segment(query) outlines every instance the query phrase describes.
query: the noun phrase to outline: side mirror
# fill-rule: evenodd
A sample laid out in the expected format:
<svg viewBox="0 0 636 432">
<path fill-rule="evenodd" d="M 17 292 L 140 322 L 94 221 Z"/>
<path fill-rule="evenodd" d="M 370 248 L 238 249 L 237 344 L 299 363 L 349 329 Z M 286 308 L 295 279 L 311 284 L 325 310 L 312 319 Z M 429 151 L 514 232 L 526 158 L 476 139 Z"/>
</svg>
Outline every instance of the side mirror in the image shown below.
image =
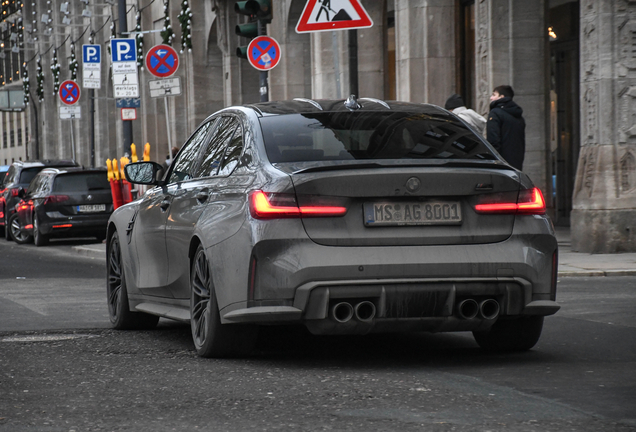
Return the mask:
<svg viewBox="0 0 636 432">
<path fill-rule="evenodd" d="M 148 161 L 132 163 L 126 165 L 124 171 L 126 180 L 132 183 L 147 185 L 156 185 L 160 183 L 160 180 L 157 180 L 157 172 L 162 171 L 163 167 L 159 163 Z"/>
<path fill-rule="evenodd" d="M 19 189 L 18 187 L 18 197 L 22 199 L 23 198 L 26 196 L 26 190 L 24 188 L 20 187 Z"/>
</svg>

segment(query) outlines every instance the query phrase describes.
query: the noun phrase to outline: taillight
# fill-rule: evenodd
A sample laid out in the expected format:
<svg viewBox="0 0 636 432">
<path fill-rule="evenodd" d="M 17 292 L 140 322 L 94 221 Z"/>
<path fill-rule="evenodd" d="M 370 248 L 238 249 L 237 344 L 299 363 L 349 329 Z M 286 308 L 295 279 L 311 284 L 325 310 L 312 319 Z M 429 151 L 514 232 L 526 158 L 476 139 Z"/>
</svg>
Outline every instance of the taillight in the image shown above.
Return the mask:
<svg viewBox="0 0 636 432">
<path fill-rule="evenodd" d="M 527 215 L 540 214 L 544 214 L 546 210 L 544 198 L 539 188 L 535 188 L 520 191 L 516 200 L 510 200 L 507 193 L 484 196 L 479 204 L 475 205 L 475 209 L 478 213 L 515 214 L 523 214 Z"/>
<path fill-rule="evenodd" d="M 69 199 L 69 196 L 63 195 L 50 195 L 44 200 L 43 205 L 50 204 L 54 204 L 63 202 Z"/>
<path fill-rule="evenodd" d="M 17 188 L 13 188 L 12 190 L 11 188 L 11 193 L 12 197 L 17 197 L 19 194 L 19 190 Z"/>
<path fill-rule="evenodd" d="M 294 194 L 266 193 L 262 191 L 255 191 L 250 194 L 249 204 L 252 217 L 259 219 L 284 218 L 313 217 L 344 216 L 348 210 L 345 206 L 333 205 L 329 205 L 323 201 L 309 202 L 299 205 Z"/>
<path fill-rule="evenodd" d="M 22 201 L 18 204 L 17 209 L 18 211 L 22 211 L 28 209 L 33 206 L 33 201 L 31 200 L 27 201 Z"/>
</svg>

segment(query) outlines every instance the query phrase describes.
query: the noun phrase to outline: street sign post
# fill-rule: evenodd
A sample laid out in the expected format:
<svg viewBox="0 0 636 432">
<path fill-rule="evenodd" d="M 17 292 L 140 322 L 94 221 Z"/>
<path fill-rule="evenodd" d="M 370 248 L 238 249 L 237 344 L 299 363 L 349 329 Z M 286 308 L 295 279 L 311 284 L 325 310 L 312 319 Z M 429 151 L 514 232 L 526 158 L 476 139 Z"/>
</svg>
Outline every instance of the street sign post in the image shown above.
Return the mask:
<svg viewBox="0 0 636 432">
<path fill-rule="evenodd" d="M 139 97 L 139 84 L 137 68 L 136 45 L 135 39 L 125 39 L 115 38 L 111 40 L 111 56 L 114 97 L 117 99 L 122 98 L 135 98 Z"/>
<path fill-rule="evenodd" d="M 82 45 L 83 61 L 83 87 L 86 89 L 101 89 L 101 45 L 90 45 L 86 44 Z"/>
<path fill-rule="evenodd" d="M 153 75 L 159 78 L 166 78 L 172 76 L 177 70 L 179 63 L 179 58 L 177 53 L 171 46 L 161 44 L 153 47 L 147 52 L 145 63 L 148 71 Z M 172 147 L 170 127 L 170 117 L 167 96 L 181 95 L 180 78 L 177 77 L 172 79 L 149 81 L 150 93 L 151 97 L 164 97 L 164 103 L 168 141 L 168 148 L 169 160 L 172 161 Z"/>
<path fill-rule="evenodd" d="M 140 102 L 140 98 L 123 98 L 121 99 L 117 99 L 116 102 L 116 107 L 119 108 L 139 108 L 141 104 Z"/>
<path fill-rule="evenodd" d="M 59 95 L 60 99 L 64 104 L 68 105 L 72 105 L 78 102 L 81 94 L 80 88 L 76 82 L 69 80 L 65 80 L 60 86 L 59 91 Z"/>
<path fill-rule="evenodd" d="M 296 28 L 297 33 L 326 31 L 355 29 L 373 27 L 373 22 L 368 14 L 358 0 L 332 0 L 328 1 L 318 0 L 308 0 L 302 13 Z"/>
<path fill-rule="evenodd" d="M 136 108 L 122 108 L 121 111 L 121 119 L 124 120 L 136 120 L 137 118 L 137 113 Z"/>
<path fill-rule="evenodd" d="M 179 66 L 179 60 L 177 52 L 171 47 L 167 45 L 160 44 L 155 46 L 148 51 L 145 62 L 148 71 L 153 75 L 160 78 L 165 78 L 174 74 Z"/>
<path fill-rule="evenodd" d="M 250 64 L 255 68 L 261 71 L 266 71 L 272 69 L 279 63 L 281 56 L 281 50 L 280 46 L 276 40 L 268 36 L 258 36 L 252 40 L 248 46 L 247 53 L 247 57 Z"/>
</svg>

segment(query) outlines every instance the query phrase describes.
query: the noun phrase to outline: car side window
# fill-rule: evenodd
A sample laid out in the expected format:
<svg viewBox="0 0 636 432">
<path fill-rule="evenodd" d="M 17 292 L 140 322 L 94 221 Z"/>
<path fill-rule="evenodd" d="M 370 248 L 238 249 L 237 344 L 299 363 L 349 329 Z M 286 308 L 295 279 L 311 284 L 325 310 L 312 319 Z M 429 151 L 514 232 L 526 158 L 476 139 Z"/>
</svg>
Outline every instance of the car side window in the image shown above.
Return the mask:
<svg viewBox="0 0 636 432">
<path fill-rule="evenodd" d="M 227 176 L 231 174 L 238 164 L 243 148 L 243 138 L 242 127 L 239 125 L 236 129 L 225 151 L 221 164 L 218 176 Z"/>
<path fill-rule="evenodd" d="M 207 122 L 195 132 L 189 140 L 183 147 L 178 156 L 173 163 L 172 169 L 170 173 L 168 183 L 173 183 L 191 179 L 195 177 L 194 172 L 198 158 L 197 157 L 202 147 L 205 143 L 212 122 Z"/>
<path fill-rule="evenodd" d="M 221 118 L 217 124 L 215 129 L 212 133 L 212 137 L 202 156 L 202 162 L 197 173 L 197 177 L 205 177 L 217 175 L 218 170 L 221 164 L 224 152 L 232 137 L 235 129 L 240 126 L 238 122 L 235 118 L 227 116 Z"/>
</svg>

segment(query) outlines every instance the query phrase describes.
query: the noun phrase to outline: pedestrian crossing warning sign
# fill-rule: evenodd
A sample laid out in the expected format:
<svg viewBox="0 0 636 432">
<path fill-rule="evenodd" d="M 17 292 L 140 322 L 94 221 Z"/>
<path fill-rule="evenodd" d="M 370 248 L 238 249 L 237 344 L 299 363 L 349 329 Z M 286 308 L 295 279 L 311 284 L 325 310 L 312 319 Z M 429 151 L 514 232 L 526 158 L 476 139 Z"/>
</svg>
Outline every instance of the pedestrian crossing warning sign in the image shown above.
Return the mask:
<svg viewBox="0 0 636 432">
<path fill-rule="evenodd" d="M 297 33 L 352 29 L 372 27 L 373 23 L 367 12 L 360 3 L 360 0 L 308 0 L 302 13 L 296 28 Z"/>
</svg>

